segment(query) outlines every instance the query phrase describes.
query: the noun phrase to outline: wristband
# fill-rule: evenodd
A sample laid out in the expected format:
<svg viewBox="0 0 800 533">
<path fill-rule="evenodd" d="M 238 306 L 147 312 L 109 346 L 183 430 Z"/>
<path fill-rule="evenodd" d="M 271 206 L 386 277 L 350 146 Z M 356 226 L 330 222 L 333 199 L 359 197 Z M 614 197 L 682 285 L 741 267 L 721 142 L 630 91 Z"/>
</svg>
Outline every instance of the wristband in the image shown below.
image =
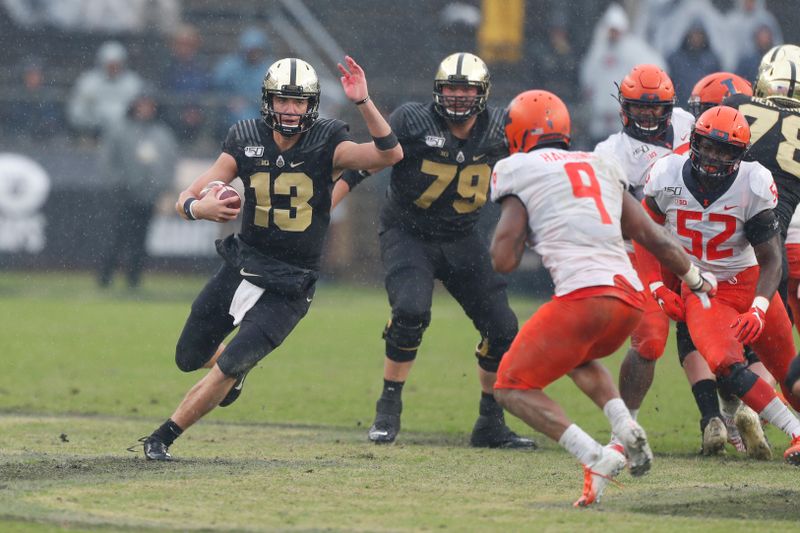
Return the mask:
<svg viewBox="0 0 800 533">
<path fill-rule="evenodd" d="M 656 281 L 649 284 L 649 291 L 653 294 L 660 288 L 664 286 L 663 282 L 661 281 Z"/>
<path fill-rule="evenodd" d="M 682 281 L 686 283 L 689 289 L 693 291 L 699 290 L 703 285 L 704 281 L 697 266 L 692 263 L 691 262 L 689 270 L 685 274 L 681 276 Z"/>
<path fill-rule="evenodd" d="M 192 208 L 193 203 L 198 200 L 195 198 L 188 198 L 183 205 L 183 210 L 189 220 L 197 220 L 193 213 Z"/>
<path fill-rule="evenodd" d="M 390 150 L 397 146 L 399 142 L 394 132 L 390 131 L 390 133 L 383 137 L 372 137 L 375 145 L 377 149 L 381 151 L 385 151 Z"/>
<path fill-rule="evenodd" d="M 364 104 L 368 102 L 370 99 L 369 95 L 368 94 L 365 98 L 356 102 L 354 102 L 356 106 L 359 106 Z"/>
<path fill-rule="evenodd" d="M 753 301 L 751 307 L 757 308 L 765 314 L 766 314 L 768 308 L 770 303 L 768 299 L 762 296 L 756 296 Z"/>
</svg>

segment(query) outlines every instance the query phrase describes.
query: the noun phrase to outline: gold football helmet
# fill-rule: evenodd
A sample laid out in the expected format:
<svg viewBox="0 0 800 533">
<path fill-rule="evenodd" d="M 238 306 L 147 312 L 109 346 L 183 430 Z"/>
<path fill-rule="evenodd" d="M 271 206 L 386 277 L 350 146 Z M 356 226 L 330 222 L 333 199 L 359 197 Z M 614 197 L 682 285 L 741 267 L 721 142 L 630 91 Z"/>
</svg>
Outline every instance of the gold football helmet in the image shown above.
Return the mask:
<svg viewBox="0 0 800 533">
<path fill-rule="evenodd" d="M 285 58 L 277 61 L 268 68 L 263 83 L 261 113 L 267 125 L 271 128 L 285 135 L 293 135 L 309 130 L 319 115 L 320 87 L 317 75 L 313 67 L 305 61 L 295 58 Z M 290 115 L 286 113 L 276 113 L 273 104 L 274 95 L 286 98 L 308 99 L 308 106 L 306 112 L 299 115 L 299 122 L 295 125 L 284 125 L 281 119 L 281 115 Z"/>
<path fill-rule="evenodd" d="M 468 53 L 455 53 L 447 57 L 440 63 L 435 76 L 433 94 L 435 111 L 447 119 L 453 121 L 463 121 L 481 112 L 485 109 L 490 89 L 490 76 L 486 65 L 478 56 Z M 473 86 L 478 88 L 477 96 L 444 96 L 442 90 L 444 86 Z"/>
<path fill-rule="evenodd" d="M 782 59 L 774 62 L 768 69 L 761 73 L 756 83 L 754 94 L 757 97 L 773 100 L 779 104 L 795 107 L 800 106 L 800 81 L 798 81 L 800 66 L 793 61 Z"/>
<path fill-rule="evenodd" d="M 798 64 L 800 64 L 800 46 L 789 44 L 785 44 L 772 47 L 769 51 L 765 53 L 759 65 L 757 78 L 776 61 L 783 59 L 787 59 L 793 61 Z"/>
</svg>

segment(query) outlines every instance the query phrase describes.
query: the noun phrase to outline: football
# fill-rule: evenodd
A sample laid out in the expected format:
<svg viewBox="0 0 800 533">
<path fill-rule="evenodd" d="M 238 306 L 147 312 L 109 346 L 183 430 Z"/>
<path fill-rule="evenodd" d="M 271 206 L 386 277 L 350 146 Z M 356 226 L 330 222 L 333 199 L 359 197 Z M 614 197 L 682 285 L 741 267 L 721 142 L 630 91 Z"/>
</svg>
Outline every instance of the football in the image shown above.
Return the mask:
<svg viewBox="0 0 800 533">
<path fill-rule="evenodd" d="M 236 201 L 229 203 L 228 207 L 236 209 L 240 209 L 242 204 L 240 195 L 235 188 L 220 181 L 212 181 L 200 193 L 199 199 L 201 199 L 210 191 L 215 187 L 220 186 L 222 187 L 216 192 L 216 198 L 220 200 L 224 200 L 232 197 L 236 197 Z"/>
</svg>

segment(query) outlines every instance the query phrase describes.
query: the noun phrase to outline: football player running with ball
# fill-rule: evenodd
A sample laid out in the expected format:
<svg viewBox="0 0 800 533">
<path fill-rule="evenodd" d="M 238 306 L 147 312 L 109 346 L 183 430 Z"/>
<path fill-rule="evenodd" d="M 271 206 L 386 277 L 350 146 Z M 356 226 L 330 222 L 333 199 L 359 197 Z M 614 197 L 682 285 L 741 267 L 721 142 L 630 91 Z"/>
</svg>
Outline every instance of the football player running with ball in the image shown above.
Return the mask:
<svg viewBox="0 0 800 533">
<path fill-rule="evenodd" d="M 545 91 L 527 91 L 517 96 L 510 104 L 506 131 L 511 156 L 497 163 L 493 176 L 492 199 L 500 203 L 502 212 L 490 250 L 495 270 L 508 273 L 519 265 L 526 242 L 532 243 L 555 282 L 555 298 L 541 306 L 523 326 L 499 366 L 494 395 L 508 411 L 556 441 L 580 461 L 584 469 L 584 488 L 575 506 L 588 506 L 598 501 L 608 483 L 624 469 L 627 457 L 613 445 L 603 446 L 567 418 L 560 406 L 542 391 L 549 384 L 566 375 L 603 410 L 628 456 L 632 476 L 644 475 L 651 467 L 652 456 L 644 430 L 632 417 L 606 369 L 597 360 L 614 352 L 623 344 L 642 318 L 645 299 L 642 285 L 624 247 L 623 234 L 648 248 L 693 291 L 714 292 L 713 278 L 705 279 L 678 243 L 650 221 L 636 199 L 626 191 L 629 185 L 625 172 L 615 158 L 596 153 L 568 151 L 570 140 L 570 118 L 567 108 L 557 96 Z"/>
<path fill-rule="evenodd" d="M 651 171 L 644 189 L 644 204 L 654 221 L 665 225 L 691 254 L 694 262 L 715 275 L 719 282 L 718 293 L 707 309 L 683 287 L 680 302 L 685 308 L 685 319 L 691 338 L 715 375 L 721 391 L 738 397 L 757 414 L 789 435 L 792 441 L 784 456 L 788 463 L 800 466 L 800 422 L 777 396 L 772 386 L 748 368 L 743 353 L 743 345 L 750 345 L 768 370 L 780 381 L 787 400 L 797 409 L 800 405 L 800 397 L 793 396 L 785 382 L 794 350 L 792 328 L 783 303 L 776 291 L 781 275 L 781 242 L 777 215 L 778 193 L 770 172 L 757 162 L 741 162 L 750 143 L 750 128 L 743 114 L 731 107 L 717 106 L 708 110 L 697 119 L 692 135 L 690 156 L 671 155 L 657 162 Z M 660 269 L 647 252 L 636 247 L 645 283 L 658 282 L 661 278 Z"/>
<path fill-rule="evenodd" d="M 261 118 L 239 121 L 230 128 L 217 161 L 181 193 L 175 209 L 186 220 L 203 219 L 222 222 L 236 218 L 239 210 L 227 205 L 236 199 L 218 200 L 213 193 L 197 199 L 202 189 L 215 179 L 227 183 L 239 175 L 245 188 L 241 233 L 216 243 L 224 262 L 194 301 L 176 348 L 176 363 L 182 371 L 211 370 L 191 388 L 170 418 L 143 441 L 145 458 L 153 460 L 171 460 L 169 448 L 177 437 L 218 405 L 227 406 L 239 396 L 245 376 L 259 361 L 278 347 L 307 312 L 314 293 L 323 241 L 329 224 L 332 186 L 344 170 L 388 166 L 402 159 L 402 149 L 388 124 L 370 99 L 364 72 L 352 58 L 346 57 L 346 68 L 339 64 L 345 96 L 357 106 L 374 141 L 358 144 L 351 140 L 345 122 L 318 117 L 320 90 L 317 74 L 307 62 L 293 58 L 281 59 L 270 66 L 263 81 Z M 239 331 L 227 346 L 221 343 L 238 325 Z"/>
<path fill-rule="evenodd" d="M 534 448 L 533 441 L 517 435 L 506 426 L 502 409 L 495 401 L 492 393 L 497 367 L 517 331 L 517 320 L 508 303 L 504 279 L 492 270 L 487 245 L 475 229 L 481 209 L 487 198 L 492 167 L 497 160 L 507 155 L 503 134 L 504 110 L 486 106 L 490 88 L 489 73 L 482 59 L 470 53 L 455 53 L 440 62 L 434 81 L 433 103 L 406 103 L 391 113 L 390 122 L 403 147 L 404 159 L 393 166 L 386 200 L 381 211 L 380 244 L 385 273 L 385 284 L 392 312 L 383 334 L 385 340 L 384 383 L 368 438 L 378 444 L 394 442 L 400 430 L 402 406 L 401 393 L 430 320 L 434 280 L 439 279 L 468 315 L 481 336 L 476 351 L 479 379 L 482 391 L 478 417 L 470 439 L 471 445 L 479 447 Z M 343 195 L 366 174 L 347 173 L 334 192 L 336 198 Z"/>
</svg>

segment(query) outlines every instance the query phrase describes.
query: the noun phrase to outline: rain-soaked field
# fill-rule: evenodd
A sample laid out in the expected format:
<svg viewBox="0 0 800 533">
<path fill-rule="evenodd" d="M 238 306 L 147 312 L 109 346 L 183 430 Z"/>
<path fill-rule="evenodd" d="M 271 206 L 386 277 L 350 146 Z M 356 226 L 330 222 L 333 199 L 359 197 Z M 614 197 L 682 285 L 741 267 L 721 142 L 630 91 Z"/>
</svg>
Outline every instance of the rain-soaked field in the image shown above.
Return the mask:
<svg viewBox="0 0 800 533">
<path fill-rule="evenodd" d="M 166 418 L 198 376 L 179 372 L 172 361 L 174 344 L 201 278 L 149 277 L 140 292 L 95 289 L 89 276 L 3 274 L 0 278 L 0 329 L 4 352 L 0 384 L 0 531 L 109 530 L 385 531 L 410 530 L 675 531 L 787 530 L 800 522 L 798 471 L 779 461 L 787 439 L 773 430 L 768 431 L 777 459 L 757 464 L 730 453 L 726 458 L 700 459 L 697 414 L 671 344 L 658 369 L 655 385 L 640 415 L 657 457 L 652 474 L 642 479 L 620 476 L 623 487 L 612 487 L 596 509 L 576 510 L 570 506 L 581 490 L 582 474 L 574 459 L 539 435 L 533 435 L 544 449 L 534 453 L 469 449 L 467 438 L 477 410 L 478 395 L 472 351 L 478 337 L 455 303 L 443 292 L 434 299 L 433 321 L 404 394 L 403 432 L 394 447 L 374 447 L 364 437 L 381 384 L 382 352 L 381 330 L 389 312 L 382 290 L 320 285 L 311 311 L 287 342 L 251 373 L 241 399 L 228 409 L 218 409 L 173 445 L 174 463 L 157 465 L 125 450 Z M 608 437 L 607 420 L 566 381 L 549 389 L 579 424 L 602 440 Z M 522 321 L 536 308 L 536 301 L 516 299 L 513 304 Z M 621 353 L 605 361 L 615 374 Z M 534 434 L 515 420 L 510 423 L 519 433 Z"/>
</svg>

